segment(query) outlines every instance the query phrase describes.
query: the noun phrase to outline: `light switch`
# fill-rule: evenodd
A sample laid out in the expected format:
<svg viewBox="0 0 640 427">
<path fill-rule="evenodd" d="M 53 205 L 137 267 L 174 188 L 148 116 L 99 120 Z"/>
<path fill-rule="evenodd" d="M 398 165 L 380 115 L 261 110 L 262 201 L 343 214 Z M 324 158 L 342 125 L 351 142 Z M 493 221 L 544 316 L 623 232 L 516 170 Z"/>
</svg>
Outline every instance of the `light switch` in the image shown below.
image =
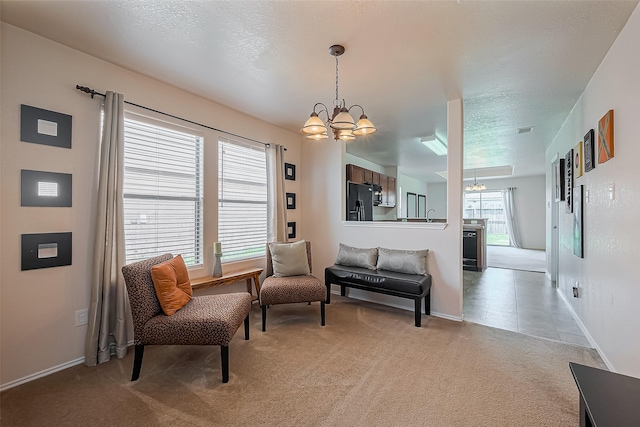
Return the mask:
<svg viewBox="0 0 640 427">
<path fill-rule="evenodd" d="M 590 199 L 590 192 L 589 190 L 585 190 L 585 202 L 588 203 L 589 203 Z"/>
<path fill-rule="evenodd" d="M 615 200 L 615 185 L 614 183 L 610 183 L 609 186 L 609 196 L 610 200 Z"/>
</svg>

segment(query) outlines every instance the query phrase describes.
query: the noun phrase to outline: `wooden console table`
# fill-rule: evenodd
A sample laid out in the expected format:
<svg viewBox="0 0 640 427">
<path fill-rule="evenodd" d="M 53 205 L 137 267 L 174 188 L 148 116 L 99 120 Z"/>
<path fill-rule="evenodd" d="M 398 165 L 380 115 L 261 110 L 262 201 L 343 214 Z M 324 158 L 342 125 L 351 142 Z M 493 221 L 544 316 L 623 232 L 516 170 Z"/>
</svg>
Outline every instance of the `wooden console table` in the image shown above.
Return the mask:
<svg viewBox="0 0 640 427">
<path fill-rule="evenodd" d="M 249 269 L 228 273 L 220 277 L 207 276 L 191 280 L 191 285 L 193 290 L 198 290 L 230 284 L 246 279 L 247 292 L 252 293 L 252 287 L 251 283 L 253 279 L 256 292 L 256 296 L 252 296 L 252 301 L 258 300 L 260 292 L 260 281 L 259 277 L 263 270 L 259 268 L 252 268 Z"/>
<path fill-rule="evenodd" d="M 640 425 L 640 379 L 570 362 L 570 367 L 580 394 L 580 426 L 597 427 L 611 427 L 634 426 Z"/>
</svg>

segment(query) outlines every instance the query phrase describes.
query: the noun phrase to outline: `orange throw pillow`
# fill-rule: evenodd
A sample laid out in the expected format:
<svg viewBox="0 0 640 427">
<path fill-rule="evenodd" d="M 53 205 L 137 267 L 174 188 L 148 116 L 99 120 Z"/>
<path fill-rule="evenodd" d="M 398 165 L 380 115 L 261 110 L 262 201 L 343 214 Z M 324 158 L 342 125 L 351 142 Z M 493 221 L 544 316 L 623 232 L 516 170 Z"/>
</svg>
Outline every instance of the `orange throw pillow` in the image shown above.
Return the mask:
<svg viewBox="0 0 640 427">
<path fill-rule="evenodd" d="M 192 296 L 192 290 L 186 266 L 181 254 L 171 260 L 156 265 L 151 268 L 151 276 L 158 299 L 165 314 L 170 316 L 174 314 L 188 303 Z"/>
</svg>

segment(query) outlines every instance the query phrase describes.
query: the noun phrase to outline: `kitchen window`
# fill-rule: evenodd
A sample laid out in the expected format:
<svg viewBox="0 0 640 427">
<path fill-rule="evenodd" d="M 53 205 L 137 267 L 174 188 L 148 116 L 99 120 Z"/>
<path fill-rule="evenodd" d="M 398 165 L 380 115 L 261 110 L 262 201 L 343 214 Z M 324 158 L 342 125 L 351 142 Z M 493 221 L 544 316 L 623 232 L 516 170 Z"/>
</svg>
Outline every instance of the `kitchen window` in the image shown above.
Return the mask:
<svg viewBox="0 0 640 427">
<path fill-rule="evenodd" d="M 222 245 L 222 262 L 228 262 L 265 256 L 265 248 L 267 240 L 267 175 L 265 146 L 261 144 L 220 139 L 218 145 L 218 240 Z"/>
<path fill-rule="evenodd" d="M 187 266 L 203 264 L 202 247 L 203 217 L 202 213 L 203 197 L 203 144 L 202 137 L 187 129 L 127 114 L 124 123 L 124 224 L 126 262 L 130 263 L 166 253 L 182 254 Z"/>
</svg>

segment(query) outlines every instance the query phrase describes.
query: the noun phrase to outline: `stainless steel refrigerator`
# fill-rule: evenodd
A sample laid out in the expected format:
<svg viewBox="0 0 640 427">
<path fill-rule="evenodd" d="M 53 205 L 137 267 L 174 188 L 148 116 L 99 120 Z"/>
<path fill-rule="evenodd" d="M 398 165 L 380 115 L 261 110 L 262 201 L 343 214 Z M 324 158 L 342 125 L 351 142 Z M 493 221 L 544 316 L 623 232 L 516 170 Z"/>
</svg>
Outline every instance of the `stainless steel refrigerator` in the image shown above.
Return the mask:
<svg viewBox="0 0 640 427">
<path fill-rule="evenodd" d="M 373 191 L 371 185 L 353 183 L 349 181 L 347 184 L 347 221 L 373 221 Z"/>
</svg>

